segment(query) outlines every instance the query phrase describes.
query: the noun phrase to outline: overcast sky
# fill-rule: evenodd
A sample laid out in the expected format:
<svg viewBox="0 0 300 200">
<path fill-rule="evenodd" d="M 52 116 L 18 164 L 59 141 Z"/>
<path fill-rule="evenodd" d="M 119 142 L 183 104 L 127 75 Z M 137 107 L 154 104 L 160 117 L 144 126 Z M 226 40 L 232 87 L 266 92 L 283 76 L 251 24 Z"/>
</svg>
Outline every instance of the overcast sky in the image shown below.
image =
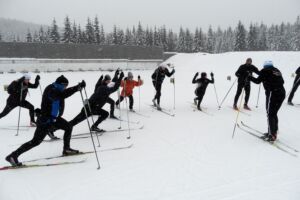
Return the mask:
<svg viewBox="0 0 300 200">
<path fill-rule="evenodd" d="M 93 18 L 97 15 L 100 21 L 107 30 L 111 30 L 114 24 L 123 28 L 134 25 L 141 21 L 143 25 L 147 25 L 152 26 L 157 25 L 159 26 L 164 24 L 168 27 L 178 30 L 180 26 L 190 28 L 201 27 L 206 30 L 210 24 L 215 28 L 219 26 L 223 28 L 230 26 L 236 26 L 239 19 L 248 26 L 252 22 L 263 22 L 267 24 L 278 24 L 282 22 L 294 22 L 300 13 L 300 0 L 0 0 L 0 17 L 15 19 L 41 24 L 50 25 L 54 16 L 61 27 L 64 19 L 66 15 L 82 25 L 85 25 L 87 17 Z"/>
</svg>

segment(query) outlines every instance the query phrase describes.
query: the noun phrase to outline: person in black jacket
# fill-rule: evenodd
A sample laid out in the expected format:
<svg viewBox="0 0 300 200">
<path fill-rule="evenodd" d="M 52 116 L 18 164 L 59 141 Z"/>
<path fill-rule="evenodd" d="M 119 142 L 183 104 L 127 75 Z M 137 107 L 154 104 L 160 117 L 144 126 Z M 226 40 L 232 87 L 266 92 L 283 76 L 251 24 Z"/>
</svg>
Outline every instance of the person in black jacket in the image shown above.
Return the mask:
<svg viewBox="0 0 300 200">
<path fill-rule="evenodd" d="M 35 120 L 34 117 L 34 106 L 29 102 L 25 100 L 28 92 L 28 88 L 37 88 L 39 85 L 40 76 L 38 75 L 36 76 L 35 83 L 33 84 L 29 82 L 31 78 L 29 74 L 25 74 L 23 77 L 17 80 L 12 82 L 8 87 L 7 90 L 10 95 L 7 100 L 7 103 L 4 109 L 0 114 L 0 118 L 2 118 L 5 116 L 12 110 L 18 106 L 20 106 L 29 110 L 30 120 L 30 126 L 36 126 Z"/>
<path fill-rule="evenodd" d="M 154 106 L 156 106 L 158 110 L 161 110 L 160 104 L 161 90 L 162 84 L 164 80 L 166 75 L 169 77 L 171 77 L 175 72 L 174 68 L 170 73 L 167 67 L 169 67 L 172 65 L 169 63 L 167 64 L 163 64 L 159 65 L 159 66 L 154 72 L 151 77 L 152 77 L 152 81 L 155 89 L 156 91 L 156 93 L 153 100 L 152 101 Z M 155 101 L 156 99 L 157 103 Z"/>
<path fill-rule="evenodd" d="M 63 155 L 65 156 L 79 153 L 79 151 L 70 148 L 70 142 L 72 131 L 72 126 L 62 117 L 64 110 L 64 99 L 69 97 L 86 86 L 84 81 L 73 87 L 67 88 L 68 80 L 63 76 L 61 76 L 56 79 L 55 83 L 51 84 L 45 88 L 42 98 L 41 109 L 35 109 L 38 116 L 37 123 L 37 127 L 34 134 L 33 139 L 23 145 L 6 157 L 6 160 L 14 166 L 19 166 L 23 164 L 18 161 L 18 157 L 25 152 L 31 149 L 40 144 L 51 129 L 61 129 L 65 131 L 64 136 L 64 140 Z"/>
<path fill-rule="evenodd" d="M 94 91 L 95 93 L 96 91 L 99 86 L 107 85 L 106 82 L 111 80 L 111 78 L 108 74 L 103 77 L 103 75 L 101 75 L 97 83 L 96 84 Z M 110 104 L 110 118 L 115 119 L 118 117 L 115 117 L 114 112 L 115 106 L 115 102 L 112 98 L 108 97 L 106 103 Z M 112 80 L 112 82 L 116 82 L 117 78 L 118 80 L 119 70 L 116 70 L 115 74 Z"/>
<path fill-rule="evenodd" d="M 277 114 L 285 98 L 285 96 L 284 81 L 281 73 L 278 69 L 274 67 L 272 61 L 266 61 L 264 64 L 264 68 L 260 71 L 260 75 L 256 78 L 255 78 L 251 76 L 249 78 L 253 83 L 259 84 L 262 82 L 265 90 L 266 98 L 266 110 L 268 118 L 268 131 L 263 137 L 265 140 L 273 142 L 277 139 L 278 123 L 278 118 Z"/>
<path fill-rule="evenodd" d="M 250 82 L 248 78 L 250 72 L 251 75 L 253 72 L 259 75 L 259 70 L 253 65 L 252 64 L 252 59 L 250 58 L 249 57 L 246 61 L 246 63 L 240 66 L 238 70 L 237 70 L 235 74 L 238 78 L 238 84 L 236 94 L 234 100 L 233 108 L 236 110 L 238 110 L 237 104 L 239 97 L 242 92 L 243 88 L 245 91 L 245 96 L 244 109 L 251 110 L 248 105 L 248 101 L 250 96 L 250 89 L 251 91 Z"/>
<path fill-rule="evenodd" d="M 292 105 L 293 107 L 294 103 L 293 105 L 292 100 L 296 91 L 300 84 L 300 67 L 296 70 L 295 74 L 296 72 L 296 76 L 294 81 L 293 86 L 288 99 L 288 105 Z"/>
<path fill-rule="evenodd" d="M 197 87 L 195 91 L 196 96 L 197 96 L 194 100 L 195 105 L 197 105 L 197 109 L 201 111 L 200 105 L 202 101 L 203 97 L 205 94 L 206 89 L 209 83 L 214 83 L 214 75 L 213 73 L 209 74 L 211 75 L 211 80 L 208 79 L 207 76 L 206 72 L 202 72 L 201 74 L 201 78 L 197 79 L 196 79 L 199 74 L 198 72 L 197 72 L 194 77 L 192 81 L 193 84 L 197 84 Z"/>
<path fill-rule="evenodd" d="M 110 94 L 114 92 L 119 88 L 121 81 L 124 77 L 124 73 L 122 71 L 119 77 L 116 81 L 117 82 L 111 82 L 111 80 L 108 80 L 104 81 L 104 84 L 100 85 L 88 100 L 91 110 L 89 108 L 87 104 L 84 105 L 88 115 L 88 117 L 92 115 L 97 115 L 99 116 L 95 123 L 91 126 L 91 131 L 101 132 L 104 130 L 99 129 L 98 126 L 100 123 L 108 117 L 109 113 L 103 109 L 101 108 L 107 103 L 107 99 L 108 99 Z M 70 121 L 70 125 L 74 126 L 86 119 L 86 116 L 84 108 L 82 108 L 80 113 L 74 118 Z"/>
</svg>

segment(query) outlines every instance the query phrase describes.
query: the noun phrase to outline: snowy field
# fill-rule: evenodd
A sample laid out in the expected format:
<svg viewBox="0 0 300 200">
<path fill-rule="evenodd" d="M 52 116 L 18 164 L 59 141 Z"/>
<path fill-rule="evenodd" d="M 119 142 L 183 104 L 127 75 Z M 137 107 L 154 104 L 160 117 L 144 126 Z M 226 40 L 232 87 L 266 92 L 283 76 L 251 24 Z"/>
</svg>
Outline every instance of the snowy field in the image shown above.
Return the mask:
<svg viewBox="0 0 300 200">
<path fill-rule="evenodd" d="M 300 64 L 300 52 L 245 52 L 241 53 L 228 53 L 215 55 L 203 54 L 179 54 L 169 60 L 176 66 L 176 116 L 172 117 L 152 109 L 149 105 L 154 94 L 151 78 L 152 71 L 133 71 L 136 78 L 139 73 L 146 83 L 140 89 L 140 112 L 149 117 L 143 117 L 129 112 L 129 119 L 144 124 L 144 129 L 131 131 L 131 139 L 126 139 L 128 132 L 106 133 L 100 137 L 101 146 L 98 150 L 134 144 L 132 148 L 122 150 L 98 152 L 102 169 L 96 170 L 97 165 L 94 154 L 90 154 L 35 162 L 40 164 L 87 159 L 85 163 L 69 165 L 0 171 L 0 200 L 79 200 L 84 199 L 121 200 L 154 200 L 185 200 L 198 199 L 213 200 L 300 200 L 300 158 L 292 156 L 238 129 L 233 140 L 232 133 L 237 112 L 231 109 L 236 88 L 236 84 L 219 111 L 213 85 L 209 85 L 202 104 L 211 115 L 193 111 L 190 102 L 193 101 L 195 85 L 191 84 L 195 72 L 215 72 L 215 84 L 220 102 L 235 79 L 234 74 L 237 69 L 248 57 L 252 57 L 254 65 L 261 68 L 264 61 L 271 59 L 283 73 L 287 94 L 290 90 L 294 79 L 290 76 Z M 0 120 L 0 166 L 8 165 L 4 157 L 33 136 L 34 127 L 27 131 L 21 131 L 18 137 L 15 136 L 16 131 L 2 128 L 17 126 L 18 109 L 14 109 L 8 116 Z M 300 150 L 300 138 L 299 121 L 300 107 L 289 107 L 285 101 L 279 113 L 279 139 Z M 252 84 L 249 105 L 253 110 L 247 114 L 241 113 L 239 119 L 262 131 L 266 131 L 265 97 L 263 89 L 260 95 L 259 107 L 255 109 L 259 85 Z M 62 151 L 63 141 L 46 142 L 19 157 L 20 161 L 59 155 Z M 69 72 L 63 74 L 70 80 L 70 87 L 83 79 L 87 81 L 87 92 L 91 95 L 98 78 L 103 72 Z M 66 100 L 65 119 L 70 120 L 80 112 L 82 106 L 80 94 L 76 94 Z M 168 109 L 173 109 L 173 86 L 166 77 L 162 90 L 161 107 Z M 1 102 L 0 110 L 4 108 L 8 94 L 3 89 L 3 85 L 8 84 L 14 79 L 19 78 L 21 74 L 0 74 Z M 83 151 L 93 150 L 90 138 L 71 140 L 71 147 Z M 42 89 L 53 81 L 62 73 L 40 73 Z M 40 105 L 41 97 L 40 90 L 31 90 L 27 99 L 37 107 Z M 116 129 L 120 125 L 119 121 L 108 119 L 99 126 L 104 129 Z M 73 135 L 89 131 L 85 121 L 73 128 Z M 29 125 L 28 110 L 22 110 L 20 125 Z M 134 92 L 135 103 L 134 108 L 139 111 L 138 87 Z M 299 89 L 294 98 L 294 103 L 300 103 L 300 92 Z M 122 118 L 127 118 L 124 102 L 121 111 Z M 121 123 L 122 128 L 127 128 L 127 123 Z M 62 138 L 62 132 L 58 131 L 56 135 Z M 131 128 L 138 127 L 138 124 L 130 124 Z M 232 81 L 227 80 L 228 75 L 232 75 Z M 116 93 L 110 96 L 117 100 Z M 119 109 L 114 113 L 119 116 Z M 36 74 L 32 74 L 34 80 Z"/>
</svg>

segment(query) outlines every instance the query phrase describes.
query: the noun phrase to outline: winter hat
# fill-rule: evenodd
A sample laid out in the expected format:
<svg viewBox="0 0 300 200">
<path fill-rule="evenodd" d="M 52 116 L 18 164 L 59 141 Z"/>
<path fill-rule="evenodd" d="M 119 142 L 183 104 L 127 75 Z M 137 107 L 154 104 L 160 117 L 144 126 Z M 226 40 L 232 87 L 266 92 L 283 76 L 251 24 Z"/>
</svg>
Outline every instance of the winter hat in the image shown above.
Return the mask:
<svg viewBox="0 0 300 200">
<path fill-rule="evenodd" d="M 128 72 L 128 78 L 133 78 L 133 73 L 132 72 Z"/>
<path fill-rule="evenodd" d="M 106 74 L 108 75 L 105 75 L 104 80 L 105 81 L 111 80 L 111 79 L 110 75 Z"/>
<path fill-rule="evenodd" d="M 207 76 L 207 73 L 206 72 L 202 72 L 201 75 L 202 79 L 203 78 Z"/>
<path fill-rule="evenodd" d="M 26 73 L 26 75 L 25 73 L 23 77 L 26 79 L 24 80 L 30 80 L 31 78 L 30 74 Z"/>
<path fill-rule="evenodd" d="M 55 83 L 59 84 L 68 85 L 69 82 L 67 78 L 62 75 L 56 79 Z"/>
<path fill-rule="evenodd" d="M 273 62 L 270 60 L 266 61 L 265 61 L 263 66 L 264 68 L 273 67 Z"/>
</svg>

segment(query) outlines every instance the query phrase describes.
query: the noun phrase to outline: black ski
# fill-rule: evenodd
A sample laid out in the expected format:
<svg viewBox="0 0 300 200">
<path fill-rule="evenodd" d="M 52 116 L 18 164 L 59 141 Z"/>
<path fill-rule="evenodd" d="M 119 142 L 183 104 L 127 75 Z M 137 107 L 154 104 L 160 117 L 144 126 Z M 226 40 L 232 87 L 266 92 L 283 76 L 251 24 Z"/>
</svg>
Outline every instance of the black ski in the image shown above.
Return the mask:
<svg viewBox="0 0 300 200">
<path fill-rule="evenodd" d="M 251 135 L 269 144 L 275 147 L 283 152 L 284 152 L 292 156 L 297 157 L 297 155 L 285 149 L 277 143 L 276 144 L 276 140 L 275 142 L 271 142 L 267 141 L 262 138 L 261 137 L 261 136 L 254 133 L 248 130 L 247 130 L 237 123 L 237 127 L 244 132 L 249 134 L 250 135 Z"/>
<path fill-rule="evenodd" d="M 62 165 L 77 164 L 82 163 L 86 161 L 86 159 L 82 159 L 84 160 L 74 161 L 58 162 L 53 163 L 41 164 L 24 164 L 20 166 L 8 166 L 0 167 L 0 170 L 8 170 L 15 169 L 32 168 L 42 167 L 57 166 Z"/>
<path fill-rule="evenodd" d="M 258 130 L 253 128 L 254 127 L 251 127 L 243 122 L 244 121 L 241 121 L 241 125 L 253 131 L 254 131 L 262 136 L 263 134 L 264 136 L 264 133 Z M 292 147 L 289 145 L 283 142 L 279 139 L 275 140 L 283 146 L 285 146 L 285 147 L 290 149 L 296 152 L 299 152 L 296 148 Z"/>
<path fill-rule="evenodd" d="M 75 154 L 67 156 L 60 155 L 58 156 L 53 156 L 49 157 L 41 158 L 25 161 L 25 163 L 33 162 L 37 161 L 46 160 L 57 159 L 55 158 L 70 157 L 80 155 L 82 155 L 94 153 L 94 151 L 86 151 L 82 152 L 78 153 L 80 154 Z M 96 152 L 99 152 L 112 151 L 119 150 L 128 149 L 132 147 L 134 145 L 132 144 L 129 145 L 117 147 L 113 147 L 109 148 L 101 149 Z"/>
</svg>

